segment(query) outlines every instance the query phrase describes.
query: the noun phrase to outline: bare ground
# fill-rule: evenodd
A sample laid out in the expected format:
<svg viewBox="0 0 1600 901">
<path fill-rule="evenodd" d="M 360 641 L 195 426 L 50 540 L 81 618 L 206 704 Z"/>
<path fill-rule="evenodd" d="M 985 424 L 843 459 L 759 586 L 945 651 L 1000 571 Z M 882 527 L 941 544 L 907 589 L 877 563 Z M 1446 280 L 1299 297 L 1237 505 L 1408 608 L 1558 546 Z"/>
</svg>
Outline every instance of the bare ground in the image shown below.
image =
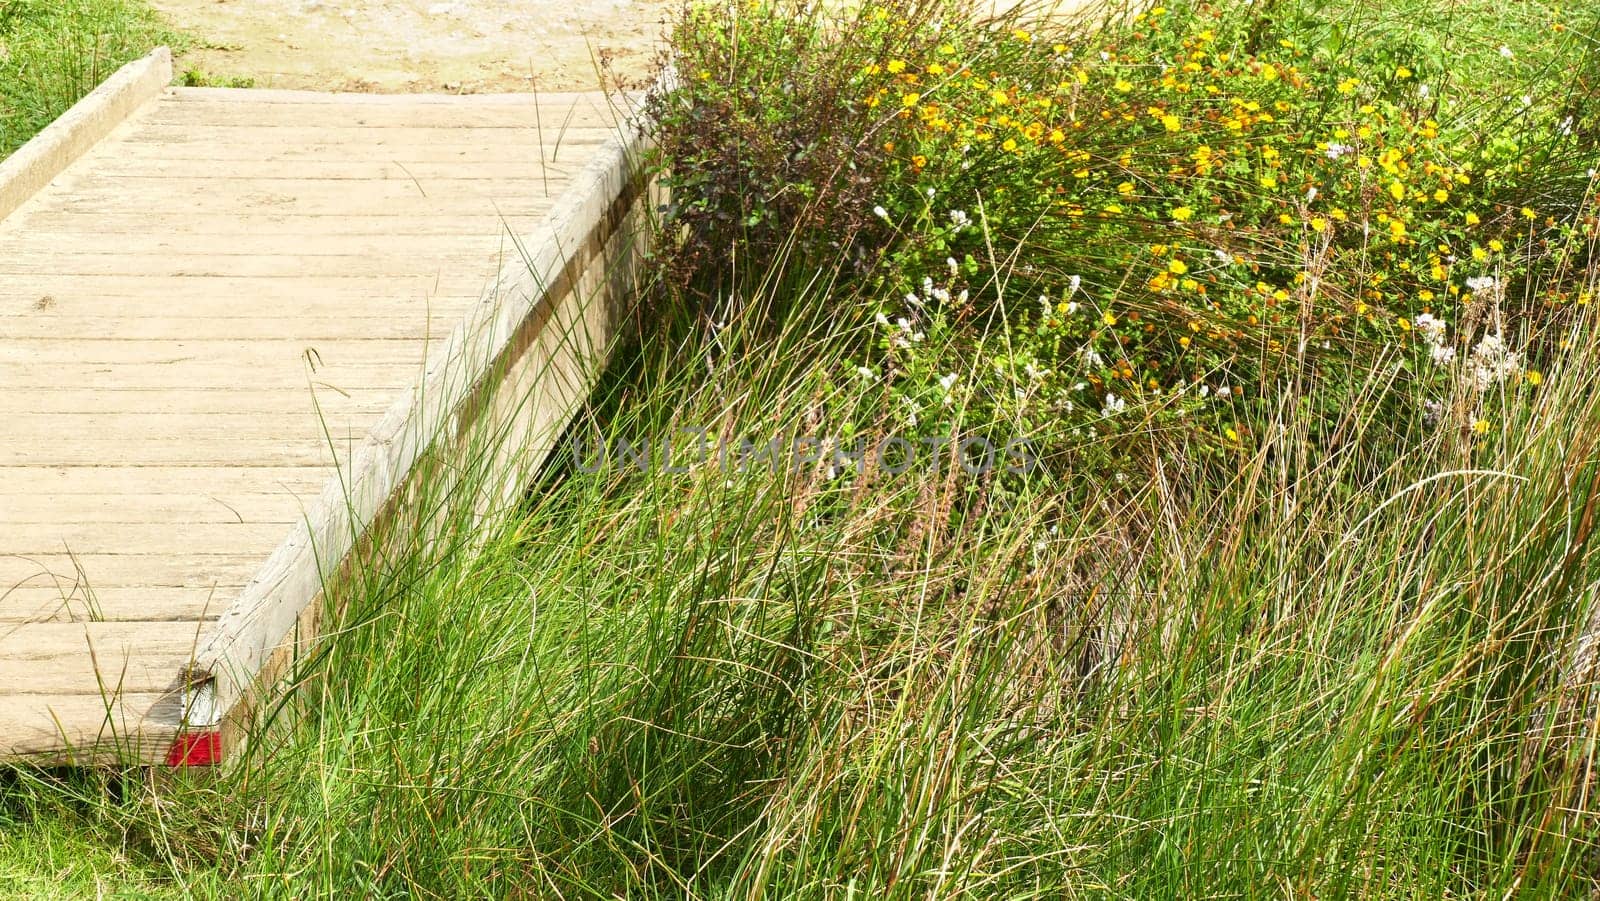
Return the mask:
<svg viewBox="0 0 1600 901">
<path fill-rule="evenodd" d="M 256 87 L 387 92 L 495 92 L 541 90 L 586 90 L 612 84 L 617 77 L 638 81 L 650 75 L 669 2 L 662 0 L 150 0 L 174 26 L 194 36 L 194 45 L 177 61 L 180 69 L 196 69 L 214 78 L 251 78 Z"/>
</svg>

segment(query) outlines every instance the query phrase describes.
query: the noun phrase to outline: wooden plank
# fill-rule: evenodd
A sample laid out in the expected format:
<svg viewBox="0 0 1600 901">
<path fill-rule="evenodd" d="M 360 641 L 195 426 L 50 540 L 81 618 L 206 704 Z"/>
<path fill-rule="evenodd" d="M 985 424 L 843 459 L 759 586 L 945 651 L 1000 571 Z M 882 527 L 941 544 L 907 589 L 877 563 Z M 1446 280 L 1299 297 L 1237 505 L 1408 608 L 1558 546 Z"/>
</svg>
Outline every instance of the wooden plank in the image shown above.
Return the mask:
<svg viewBox="0 0 1600 901">
<path fill-rule="evenodd" d="M 257 467 L 249 470 L 230 467 L 178 466 L 172 467 L 137 467 L 122 465 L 101 465 L 92 467 L 53 468 L 35 467 L 22 468 L 0 466 L 0 509 L 10 509 L 6 497 L 29 493 L 44 497 L 63 498 L 80 495 L 102 495 L 135 485 L 141 494 L 228 497 L 255 490 L 301 494 L 308 486 L 319 492 L 329 475 L 322 467 Z"/>
<path fill-rule="evenodd" d="M 342 363 L 385 364 L 396 361 L 412 361 L 419 364 L 429 351 L 425 343 L 412 339 L 363 338 L 322 345 L 296 339 L 276 340 L 241 338 L 210 340 L 179 338 L 145 341 L 111 340 L 79 340 L 59 335 L 53 338 L 8 341 L 0 347 L 0 361 L 50 366 L 78 363 L 161 365 L 188 359 L 206 359 L 249 367 L 282 363 L 307 364 L 314 368 Z"/>
<path fill-rule="evenodd" d="M 314 343 L 366 339 L 418 339 L 447 336 L 467 304 L 466 298 L 447 312 L 429 311 L 418 317 L 413 309 L 402 308 L 389 316 L 261 315 L 235 307 L 233 316 L 206 315 L 176 316 L 165 319 L 129 315 L 120 307 L 114 316 L 79 317 L 83 309 L 104 309 L 106 298 L 89 301 L 76 297 L 73 304 L 57 296 L 53 303 L 70 308 L 55 316 L 16 316 L 2 326 L 6 340 L 45 339 L 60 335 L 63 322 L 71 322 L 76 334 L 87 340 L 145 341 L 186 337 L 202 340 L 222 340 L 246 333 L 267 340 L 296 339 Z M 0 316 L 6 315 L 7 300 L 0 295 Z M 325 312 L 325 305 L 320 305 L 316 312 Z"/>
<path fill-rule="evenodd" d="M 108 459 L 141 466 L 255 466 L 270 464 L 296 467 L 318 465 L 333 467 L 343 464 L 366 434 L 365 427 L 353 427 L 338 431 L 329 442 L 320 438 L 275 442 L 268 439 L 238 440 L 194 438 L 186 436 L 136 441 L 115 437 L 100 438 L 89 436 L 53 443 L 46 447 L 29 450 L 10 445 L 0 448 L 0 465 L 9 466 L 29 465 L 51 467 L 94 465 Z"/>
<path fill-rule="evenodd" d="M 446 191 L 453 182 L 490 180 L 533 182 L 559 190 L 567 177 L 581 165 L 582 153 L 600 147 L 605 141 L 593 140 L 576 147 L 563 141 L 564 152 L 559 160 L 551 159 L 551 148 L 546 148 L 545 160 L 538 159 L 537 148 L 530 148 L 515 158 L 478 160 L 474 158 L 399 160 L 353 153 L 343 157 L 283 158 L 239 153 L 240 160 L 188 159 L 167 154 L 143 156 L 122 153 L 95 162 L 96 175 L 115 178 L 196 178 L 219 168 L 217 162 L 227 162 L 221 174 L 211 176 L 224 183 L 240 180 L 370 180 L 443 185 Z M 541 162 L 547 171 L 541 172 Z"/>
<path fill-rule="evenodd" d="M 122 763 L 160 763 L 177 730 L 176 703 L 165 716 L 150 713 L 172 699 L 166 694 L 124 695 L 108 701 L 98 696 L 60 696 L 0 694 L 0 710 L 5 711 L 6 728 L 0 731 L 0 757 L 35 759 L 44 762 L 86 765 L 107 760 Z"/>
<path fill-rule="evenodd" d="M 288 235 L 310 239 L 355 234 L 387 234 L 397 236 L 499 236 L 507 232 L 525 235 L 543 220 L 539 212 L 510 213 L 504 210 L 479 210 L 419 219 L 386 215 L 375 212 L 342 211 L 334 213 L 287 214 L 277 210 L 254 213 L 249 218 L 223 213 L 145 213 L 129 210 L 109 210 L 89 213 L 37 207 L 20 211 L 0 226 L 0 232 L 18 236 L 36 231 L 89 232 L 103 240 L 153 231 L 227 238 L 257 235 Z"/>
<path fill-rule="evenodd" d="M 0 555 L 0 593 L 23 584 L 38 585 L 50 580 L 62 584 L 85 583 L 91 587 L 130 586 L 210 587 L 219 584 L 233 584 L 245 581 L 260 561 L 251 548 L 231 549 L 203 549 L 178 546 L 175 554 L 171 548 L 145 553 L 93 553 L 69 554 L 64 552 Z"/>
<path fill-rule="evenodd" d="M 210 623 L 244 587 L 241 582 L 203 587 L 148 587 L 106 586 L 89 589 L 76 585 L 64 590 L 54 586 L 24 584 L 9 592 L 0 590 L 0 632 L 7 631 L 3 624 L 57 622 L 125 622 Z"/>
<path fill-rule="evenodd" d="M 16 254 L 0 251 L 0 276 L 26 275 L 142 277 L 182 277 L 279 278 L 298 279 L 372 277 L 393 278 L 424 277 L 445 272 L 483 270 L 515 257 L 515 251 L 500 250 L 492 243 L 477 251 L 434 256 L 374 255 L 263 255 L 187 253 L 149 254 L 96 253 L 88 250 L 49 254 Z"/>
<path fill-rule="evenodd" d="M 114 431 L 75 427 L 71 420 L 64 423 L 49 415 L 33 415 L 10 433 L 7 447 L 0 447 L 0 465 L 64 465 L 63 461 L 87 461 L 88 451 L 120 445 L 127 448 L 121 462 L 150 463 L 151 457 L 173 455 L 175 463 L 210 461 L 240 461 L 256 454 L 262 462 L 309 458 L 310 465 L 331 460 L 329 446 L 339 447 L 365 436 L 371 417 L 322 417 L 280 422 L 268 417 L 236 417 L 229 421 L 213 422 L 228 415 L 167 414 L 143 423 L 136 413 Z M 186 461 L 175 455 L 186 441 L 196 446 L 195 460 Z"/>
<path fill-rule="evenodd" d="M 79 623 L 19 623 L 0 627 L 0 684 L 8 695 L 96 695 L 115 692 L 138 694 L 164 693 L 177 686 L 179 675 L 192 659 L 202 623 L 91 622 Z"/>
<path fill-rule="evenodd" d="M 71 213 L 92 214 L 143 209 L 159 214 L 219 214 L 338 215 L 351 209 L 352 198 L 336 191 L 268 188 L 248 195 L 180 191 L 169 193 L 156 186 L 142 191 L 119 193 L 113 190 L 65 195 L 56 201 L 58 210 Z M 383 215 L 398 219 L 417 216 L 481 214 L 488 200 L 497 214 L 509 217 L 537 216 L 549 207 L 540 190 L 540 196 L 532 196 L 530 192 L 501 199 L 484 196 L 405 196 L 403 192 L 393 192 L 392 202 L 383 204 Z"/>
<path fill-rule="evenodd" d="M 142 123 L 121 139 L 130 145 L 149 144 L 180 146 L 188 144 L 202 144 L 207 146 L 287 143 L 306 146 L 323 145 L 364 147 L 380 154 L 392 148 L 418 148 L 431 145 L 447 145 L 452 142 L 469 143 L 474 139 L 528 147 L 532 153 L 543 144 L 554 144 L 553 135 L 547 130 L 528 125 L 512 125 L 466 129 L 444 126 L 424 126 L 377 129 L 349 124 L 340 126 L 292 125 L 277 126 L 252 124 L 206 125 Z"/>
<path fill-rule="evenodd" d="M 146 388 L 131 387 L 114 390 L 60 386 L 26 392 L 0 390 L 0 415 L 35 412 L 59 414 L 132 413 L 181 413 L 191 415 L 238 413 L 289 415 L 297 417 L 354 415 L 358 412 L 371 413 L 378 407 L 377 417 L 392 399 L 392 395 L 376 396 L 369 392 L 352 394 L 333 385 L 311 385 L 300 391 L 286 391 L 281 388 L 247 387 L 208 387 L 189 385 Z"/>
<path fill-rule="evenodd" d="M 367 233 L 348 231 L 319 235 L 250 232 L 236 235 L 220 235 L 198 231 L 150 231 L 129 234 L 116 240 L 114 254 L 120 257 L 179 254 L 230 257 L 272 256 L 406 259 L 420 257 L 448 259 L 470 253 L 517 256 L 517 240 L 498 223 L 479 218 L 465 223 L 460 231 L 438 235 L 390 234 L 377 229 Z M 88 247 L 105 240 L 105 232 L 88 222 L 75 229 L 51 229 L 48 233 L 28 232 L 8 236 L 0 249 L 0 258 L 41 256 L 60 252 L 63 247 Z"/>
<path fill-rule="evenodd" d="M 353 303 L 385 298 L 415 298 L 419 304 L 431 296 L 474 296 L 493 283 L 494 275 L 446 273 L 393 277 L 371 276 L 327 276 L 315 279 L 257 278 L 221 275 L 158 276 L 154 275 L 19 275 L 0 279 L 7 296 L 35 305 L 37 312 L 48 312 L 57 292 L 72 290 L 105 297 L 168 297 L 174 316 L 209 297 L 212 311 L 221 307 L 241 310 L 236 298 L 246 296 L 265 304 L 285 304 L 297 297 L 332 304 L 345 300 Z"/>
<path fill-rule="evenodd" d="M 84 363 L 65 363 L 50 371 L 42 371 L 35 365 L 0 362 L 0 382 L 10 390 L 50 390 L 61 384 L 96 384 L 106 392 L 128 389 L 182 389 L 232 391 L 242 370 L 222 367 L 212 360 L 187 359 L 160 366 Z M 249 372 L 254 387 L 296 391 L 324 388 L 348 392 L 401 389 L 421 369 L 420 360 L 389 363 L 326 364 L 313 370 L 308 366 L 282 365 Z"/>
<path fill-rule="evenodd" d="M 131 204 L 141 205 L 152 195 L 168 192 L 185 199 L 206 193 L 237 197 L 249 204 L 259 197 L 292 194 L 299 196 L 340 196 L 348 206 L 353 202 L 390 208 L 390 200 L 461 198 L 511 203 L 543 200 L 552 197 L 581 165 L 580 160 L 546 164 L 550 177 L 542 178 L 537 168 L 530 166 L 517 175 L 474 175 L 465 171 L 448 178 L 429 178 L 401 172 L 398 177 L 363 178 L 349 177 L 309 177 L 303 173 L 254 176 L 237 173 L 221 176 L 205 174 L 206 164 L 192 164 L 193 171 L 167 174 L 96 172 L 78 176 L 71 184 L 72 197 L 120 196 Z M 486 208 L 480 205 L 475 207 L 480 213 Z"/>
<path fill-rule="evenodd" d="M 193 87 L 172 87 L 165 92 L 163 100 L 186 104 L 225 103 L 246 99 L 252 104 L 282 103 L 291 104 L 309 104 L 345 108 L 415 107 L 428 105 L 492 109 L 524 107 L 535 104 L 577 102 L 587 98 L 592 102 L 600 102 L 593 92 L 491 93 L 480 94 L 422 93 L 389 94 L 272 89 L 251 89 L 244 91 L 227 88 Z"/>
<path fill-rule="evenodd" d="M 496 140 L 493 135 L 456 134 L 433 142 L 390 143 L 380 149 L 361 143 L 277 143 L 266 145 L 232 142 L 191 142 L 175 146 L 152 141 L 133 144 L 117 143 L 115 157 L 131 166 L 146 165 L 154 161 L 172 161 L 177 164 L 207 163 L 339 162 L 378 161 L 408 166 L 457 163 L 470 172 L 511 165 L 524 165 L 530 173 L 541 163 L 581 160 L 612 141 L 613 135 L 596 130 L 569 132 L 558 142 L 508 143 Z M 94 159 L 97 167 L 105 156 Z"/>
<path fill-rule="evenodd" d="M 280 540 L 285 531 L 278 522 L 192 522 L 147 520 L 134 523 L 100 522 L 59 522 L 48 525 L 14 523 L 9 520 L 0 523 L 0 547 L 5 547 L 9 555 L 28 556 L 68 552 L 76 554 L 154 554 L 182 547 L 207 548 L 270 547 Z"/>
<path fill-rule="evenodd" d="M 515 127 L 541 130 L 551 142 L 564 130 L 603 130 L 614 134 L 614 122 L 629 115 L 626 110 L 612 110 L 604 97 L 591 93 L 531 95 L 508 95 L 514 99 L 491 104 L 417 101 L 414 95 L 396 95 L 413 100 L 375 103 L 362 99 L 369 95 L 346 95 L 353 102 L 329 103 L 308 91 L 295 96 L 264 97 L 266 90 L 214 99 L 198 98 L 173 91 L 174 102 L 161 104 L 144 122 L 159 125 L 282 127 L 359 127 L 375 129 L 438 127 L 466 130 Z"/>
<path fill-rule="evenodd" d="M 279 278 L 254 279 L 234 276 L 69 276 L 43 274 L 12 277 L 0 283 L 0 316 L 67 321 L 73 304 L 92 304 L 91 313 L 177 319 L 216 318 L 251 319 L 265 315 L 298 318 L 349 311 L 351 315 L 392 316 L 420 325 L 424 316 L 462 311 L 481 300 L 480 290 L 493 284 L 490 276 L 431 275 L 390 278 L 367 276 L 292 280 Z M 246 307 L 224 292 L 247 290 L 254 302 Z M 165 303 L 167 312 L 163 315 L 155 303 Z M 14 319 L 0 325 L 0 336 L 11 323 Z"/>
<path fill-rule="evenodd" d="M 0 220 L 3 220 L 148 101 L 157 96 L 172 78 L 171 55 L 167 48 L 160 47 L 141 59 L 125 65 L 17 151 L 0 162 Z"/>
<path fill-rule="evenodd" d="M 288 525 L 304 517 L 304 509 L 290 492 L 263 492 L 252 482 L 253 491 L 236 493 L 155 493 L 137 490 L 137 483 L 129 482 L 114 487 L 122 489 L 119 493 L 52 494 L 45 497 L 35 490 L 8 494 L 0 487 L 0 530 L 33 525 L 50 526 L 67 523 L 79 529 L 103 524 L 194 523 L 272 523 Z M 321 488 L 319 478 L 315 483 L 303 485 L 302 490 Z"/>
</svg>

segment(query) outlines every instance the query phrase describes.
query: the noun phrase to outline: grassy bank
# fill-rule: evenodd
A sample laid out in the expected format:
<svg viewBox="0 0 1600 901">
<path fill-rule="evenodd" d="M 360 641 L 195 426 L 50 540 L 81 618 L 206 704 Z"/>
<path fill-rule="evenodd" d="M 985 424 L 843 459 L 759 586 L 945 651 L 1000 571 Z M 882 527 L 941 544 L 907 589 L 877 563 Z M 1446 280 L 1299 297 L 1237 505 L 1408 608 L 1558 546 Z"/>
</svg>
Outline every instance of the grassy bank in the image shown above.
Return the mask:
<svg viewBox="0 0 1600 901">
<path fill-rule="evenodd" d="M 109 773 L 15 773 L 0 792 L 0 884 L 86 894 L 103 879 L 176 895 L 503 897 L 1575 897 L 1595 890 L 1594 661 L 1586 640 L 1600 574 L 1594 531 L 1600 496 L 1600 382 L 1592 308 L 1596 289 L 1596 21 L 1538 6 L 1418 2 L 1403 9 L 1308 3 L 1091 12 L 1085 19 L 977 21 L 948 6 L 896 4 L 828 14 L 786 3 L 686 11 L 674 42 L 681 89 L 656 101 L 673 192 L 644 332 L 626 347 L 523 509 L 475 524 L 440 497 L 441 522 L 343 589 L 343 625 L 312 662 L 273 739 L 208 783 L 153 788 Z M 981 452 L 1025 439 L 1026 463 Z M 651 466 L 616 449 L 652 445 Z"/>
<path fill-rule="evenodd" d="M 0 158 L 12 152 L 122 65 L 173 39 L 152 10 L 137 0 L 0 0 Z"/>
</svg>

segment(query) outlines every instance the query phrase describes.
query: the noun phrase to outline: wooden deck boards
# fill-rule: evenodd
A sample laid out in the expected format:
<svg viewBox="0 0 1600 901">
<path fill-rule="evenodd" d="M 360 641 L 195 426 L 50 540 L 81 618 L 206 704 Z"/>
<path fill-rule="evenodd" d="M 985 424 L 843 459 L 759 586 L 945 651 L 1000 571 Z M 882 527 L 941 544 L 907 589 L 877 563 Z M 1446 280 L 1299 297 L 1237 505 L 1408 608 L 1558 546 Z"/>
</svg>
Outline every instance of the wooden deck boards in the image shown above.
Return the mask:
<svg viewBox="0 0 1600 901">
<path fill-rule="evenodd" d="M 394 97 L 170 88 L 144 104 L 0 223 L 0 757 L 130 741 L 130 756 L 158 760 L 174 728 L 180 676 L 211 622 L 238 597 L 396 398 L 417 384 L 426 362 L 519 252 L 508 233 L 537 243 L 547 215 L 585 162 L 616 138 L 612 114 L 597 96 Z"/>
</svg>

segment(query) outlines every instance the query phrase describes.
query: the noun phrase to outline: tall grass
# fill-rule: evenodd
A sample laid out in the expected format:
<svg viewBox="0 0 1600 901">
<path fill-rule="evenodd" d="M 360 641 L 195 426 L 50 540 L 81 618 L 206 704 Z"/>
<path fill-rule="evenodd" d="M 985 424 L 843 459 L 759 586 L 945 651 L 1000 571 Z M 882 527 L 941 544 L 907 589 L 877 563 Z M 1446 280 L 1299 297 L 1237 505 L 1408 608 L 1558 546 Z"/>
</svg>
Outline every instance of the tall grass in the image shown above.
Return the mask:
<svg viewBox="0 0 1600 901">
<path fill-rule="evenodd" d="M 868 486 L 812 469 L 735 474 L 711 464 L 680 472 L 554 468 L 518 514 L 470 527 L 476 553 L 451 540 L 422 543 L 368 571 L 306 685 L 304 718 L 219 782 L 102 806 L 87 817 L 98 829 L 121 823 L 146 871 L 197 874 L 265 895 L 566 896 L 1212 896 L 1569 897 L 1592 885 L 1592 683 L 1578 649 L 1593 607 L 1600 401 L 1587 348 L 1487 446 L 1469 454 L 1457 432 L 1378 461 L 1357 440 L 1313 459 L 1292 411 L 1232 480 L 1182 496 L 1156 472 L 1133 490 L 1004 489 L 909 472 Z M 849 329 L 830 317 L 763 334 L 739 318 L 708 329 L 685 322 L 646 339 L 598 397 L 590 428 L 617 440 L 709 424 L 727 435 L 764 436 L 779 422 L 826 431 L 821 386 Z M 828 290 L 797 278 L 751 289 L 751 321 L 772 294 Z M 848 414 L 871 414 L 875 398 L 861 393 Z M 1352 430 L 1383 425 L 1353 410 Z"/>
<path fill-rule="evenodd" d="M 176 38 L 142 0 L 0 0 L 0 158 L 9 155 L 122 65 Z"/>
</svg>

